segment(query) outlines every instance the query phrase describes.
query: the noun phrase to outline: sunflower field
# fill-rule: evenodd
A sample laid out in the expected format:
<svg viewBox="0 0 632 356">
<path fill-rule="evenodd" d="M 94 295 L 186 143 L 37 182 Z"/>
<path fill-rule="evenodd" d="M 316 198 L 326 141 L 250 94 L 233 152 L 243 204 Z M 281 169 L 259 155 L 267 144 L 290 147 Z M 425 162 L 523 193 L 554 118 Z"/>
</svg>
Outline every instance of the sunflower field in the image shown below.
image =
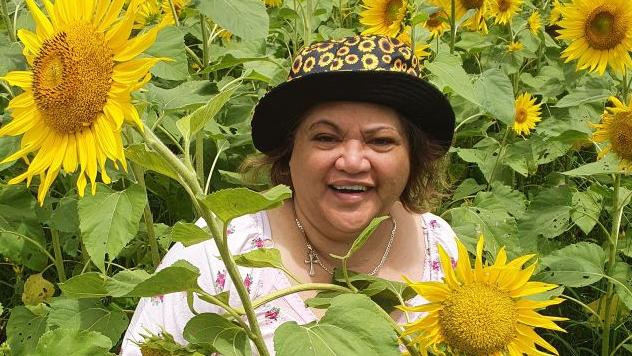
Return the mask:
<svg viewBox="0 0 632 356">
<path fill-rule="evenodd" d="M 423 68 L 421 75 L 446 93 L 458 117 L 454 141 L 446 160 L 445 193 L 432 210 L 450 223 L 459 238 L 459 262 L 455 267 L 441 249 L 444 282 L 387 281 L 341 269 L 329 284 L 301 288 L 323 290 L 309 305 L 328 309 L 322 321 L 308 325 L 284 324 L 274 333 L 276 355 L 428 355 L 632 355 L 632 95 L 632 1 L 623 0 L 0 0 L 0 355 L 108 355 L 120 353 L 123 336 L 139 299 L 175 293 L 224 308 L 224 314 L 199 313 L 186 325 L 184 346 L 167 333 L 149 334 L 140 346 L 143 355 L 267 355 L 254 309 L 279 295 L 250 301 L 237 266 L 284 269 L 278 250 L 262 248 L 239 256 L 229 254 L 226 229 L 235 217 L 277 206 L 292 195 L 288 186 L 272 186 L 265 177 L 244 177 L 239 170 L 245 158 L 256 153 L 249 135 L 253 106 L 268 89 L 285 81 L 296 53 L 313 42 L 371 34 L 388 35 L 412 47 Z M 176 241 L 188 246 L 214 238 L 242 304 L 231 306 L 227 295 L 209 295 L 198 284 L 199 269 L 184 260 L 156 270 L 165 253 Z M 386 314 L 398 306 L 406 312 L 427 312 L 420 321 L 397 326 Z M 376 219 L 358 238 L 344 260 L 348 259 L 380 222 Z M 413 308 L 404 301 L 418 294 L 430 303 Z M 295 285 L 282 293 L 299 292 Z"/>
</svg>

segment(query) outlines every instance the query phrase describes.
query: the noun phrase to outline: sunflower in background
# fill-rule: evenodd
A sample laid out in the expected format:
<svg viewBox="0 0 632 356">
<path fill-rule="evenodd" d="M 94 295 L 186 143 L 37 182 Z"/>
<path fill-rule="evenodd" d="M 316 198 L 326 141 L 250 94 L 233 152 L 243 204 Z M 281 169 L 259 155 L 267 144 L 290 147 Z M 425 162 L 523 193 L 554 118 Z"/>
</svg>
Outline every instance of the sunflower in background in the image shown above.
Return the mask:
<svg viewBox="0 0 632 356">
<path fill-rule="evenodd" d="M 552 4 L 553 4 L 549 15 L 549 25 L 556 25 L 560 22 L 562 18 L 562 14 L 561 10 L 562 4 L 558 1 L 560 0 L 554 0 Z"/>
<path fill-rule="evenodd" d="M 368 27 L 361 33 L 368 35 L 373 34 L 394 37 L 401 31 L 406 13 L 408 3 L 407 0 L 364 0 L 363 5 L 364 10 L 360 14 L 360 23 Z"/>
<path fill-rule="evenodd" d="M 278 7 L 282 5 L 283 4 L 283 0 L 264 0 L 265 5 L 269 7 Z"/>
<path fill-rule="evenodd" d="M 450 29 L 450 25 L 448 21 L 449 15 L 447 11 L 450 9 L 450 4 L 445 1 L 447 0 L 431 0 L 430 4 L 436 6 L 438 10 L 434 13 L 430 14 L 428 19 L 423 23 L 423 27 L 427 29 L 431 34 L 431 38 L 441 37 L 442 34 Z"/>
<path fill-rule="evenodd" d="M 507 52 L 509 53 L 513 53 L 522 50 L 524 47 L 524 45 L 519 41 L 511 41 L 507 46 Z"/>
<path fill-rule="evenodd" d="M 632 98 L 630 98 L 627 105 L 615 97 L 610 97 L 609 101 L 614 106 L 606 107 L 601 119 L 601 123 L 591 125 L 598 130 L 592 134 L 594 142 L 608 142 L 609 144 L 602 150 L 598 153 L 598 158 L 602 158 L 610 151 L 614 152 L 620 159 L 620 168 L 628 171 L 632 170 L 632 135 Z"/>
<path fill-rule="evenodd" d="M 488 16 L 489 6 L 490 1 L 495 1 L 493 0 L 455 0 L 455 5 L 456 19 L 457 23 L 469 10 L 475 10 L 475 14 L 465 21 L 463 26 L 473 31 L 479 31 L 487 35 L 488 29 L 485 20 L 486 16 Z M 451 11 L 451 4 L 446 8 Z"/>
<path fill-rule="evenodd" d="M 539 12 L 536 10 L 534 10 L 529 17 L 527 22 L 530 31 L 533 35 L 537 35 L 541 29 L 542 25 L 541 17 Z"/>
<path fill-rule="evenodd" d="M 168 0 L 131 0 L 137 8 L 137 15 L 134 28 L 138 29 L 146 27 L 146 26 L 163 22 L 167 24 L 175 24 L 173 13 L 171 6 Z M 189 4 L 190 0 L 172 0 L 177 15 Z"/>
<path fill-rule="evenodd" d="M 628 52 L 632 49 L 632 2 L 628 0 L 575 0 L 561 7 L 562 19 L 559 23 L 560 28 L 558 38 L 570 41 L 569 46 L 561 53 L 566 63 L 577 59 L 577 71 L 587 69 L 591 72 L 597 71 L 602 76 L 608 66 L 619 74 L 632 67 L 632 60 Z"/>
<path fill-rule="evenodd" d="M 513 128 L 517 135 L 530 135 L 531 130 L 535 128 L 536 123 L 541 121 L 541 104 L 536 104 L 536 99 L 529 93 L 523 93 L 515 99 L 515 114 Z"/>
<path fill-rule="evenodd" d="M 506 24 L 511 23 L 511 18 L 519 12 L 522 5 L 523 0 L 490 0 L 490 11 L 491 15 L 495 18 L 494 22 L 497 24 Z"/>
<path fill-rule="evenodd" d="M 9 185 L 25 181 L 30 184 L 34 176 L 39 176 L 38 201 L 42 204 L 51 185 L 62 168 L 67 174 L 79 170 L 76 184 L 79 195 L 83 196 L 89 178 L 92 193 L 96 193 L 96 177 L 99 170 L 103 182 L 110 183 L 105 167 L 108 160 L 127 169 L 120 130 L 126 121 L 143 129 L 139 114 L 131 101 L 131 93 L 146 84 L 152 78 L 148 71 L 162 58 L 135 58 L 154 43 L 159 30 L 165 27 L 164 22 L 134 37 L 129 37 L 138 11 L 133 4 L 120 16 L 124 1 L 44 1 L 47 17 L 33 0 L 25 0 L 36 25 L 36 33 L 21 28 L 17 33 L 25 47 L 23 52 L 31 70 L 9 72 L 0 78 L 15 86 L 22 88 L 24 92 L 11 100 L 8 105 L 13 119 L 0 129 L 0 136 L 22 136 L 21 149 L 5 158 L 4 163 L 34 154 L 26 172 L 10 180 Z"/>
<path fill-rule="evenodd" d="M 537 345 L 558 356 L 557 350 L 534 331 L 536 327 L 559 331 L 565 331 L 554 322 L 568 320 L 565 318 L 541 315 L 536 311 L 563 302 L 562 298 L 539 301 L 532 300 L 531 297 L 556 288 L 557 284 L 529 281 L 536 268 L 536 262 L 523 269 L 523 266 L 535 255 L 524 255 L 508 262 L 504 247 L 500 249 L 492 266 L 484 265 L 482 260 L 484 240 L 481 235 L 476 247 L 476 261 L 472 269 L 466 247 L 457 239 L 458 257 L 456 268 L 453 268 L 450 258 L 442 247 L 438 244 L 441 267 L 445 275 L 443 282 L 413 282 L 404 277 L 408 285 L 419 295 L 426 299 L 429 303 L 418 306 L 399 306 L 404 311 L 428 313 L 423 317 L 405 326 L 404 335 L 414 335 L 413 342 L 419 344 L 421 350 L 432 349 L 441 354 L 439 348 L 445 348 L 453 354 L 503 356 L 501 355 L 520 356 L 524 354 L 537 355 L 550 355 L 537 349 Z"/>
</svg>

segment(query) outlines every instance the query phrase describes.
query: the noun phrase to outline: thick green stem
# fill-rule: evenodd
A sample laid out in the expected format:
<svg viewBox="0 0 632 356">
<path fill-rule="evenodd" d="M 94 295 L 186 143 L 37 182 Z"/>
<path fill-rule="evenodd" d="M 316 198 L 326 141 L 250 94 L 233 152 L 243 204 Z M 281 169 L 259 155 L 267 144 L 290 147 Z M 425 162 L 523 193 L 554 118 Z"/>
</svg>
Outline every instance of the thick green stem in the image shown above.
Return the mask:
<svg viewBox="0 0 632 356">
<path fill-rule="evenodd" d="M 171 10 L 172 16 L 173 16 L 175 25 L 178 26 L 180 25 L 177 11 L 174 4 L 173 0 L 168 0 L 169 5 Z"/>
<path fill-rule="evenodd" d="M 456 9 L 455 11 L 456 4 L 456 0 L 451 0 L 451 5 L 450 26 L 450 53 L 453 54 L 454 52 L 455 47 L 456 31 Z"/>
<path fill-rule="evenodd" d="M 201 130 L 195 134 L 195 164 L 196 174 L 200 182 L 205 182 L 204 163 L 204 132 Z"/>
<path fill-rule="evenodd" d="M 8 7 L 6 1 L 7 0 L 0 0 L 0 9 L 3 20 L 4 21 L 7 28 L 8 35 L 11 42 L 16 42 L 17 40 L 14 27 L 8 12 Z"/>
<path fill-rule="evenodd" d="M 60 282 L 66 282 L 66 276 L 63 263 L 63 259 L 59 237 L 59 232 L 55 229 L 51 229 L 52 242 L 54 251 L 54 258 L 56 269 L 58 273 L 58 277 Z"/>
<path fill-rule="evenodd" d="M 202 14 L 200 14 L 200 22 L 202 37 L 202 63 L 203 65 L 201 69 L 205 69 L 209 62 L 209 35 L 207 25 L 206 17 Z M 209 79 L 211 73 L 207 73 L 204 75 L 205 79 Z"/>
<path fill-rule="evenodd" d="M 153 217 L 148 201 L 144 208 L 143 216 L 146 228 L 146 231 L 152 257 L 152 261 L 154 269 L 159 265 L 161 259 L 159 251 L 158 244 L 155 232 L 154 225 Z M 145 172 L 143 168 L 132 162 L 130 165 L 135 176 L 138 184 L 146 191 L 146 185 L 144 177 Z"/>
<path fill-rule="evenodd" d="M 612 204 L 612 211 L 614 215 L 611 231 L 608 241 L 609 253 L 609 258 L 606 272 L 609 277 L 613 277 L 616 263 L 617 251 L 617 245 L 621 221 L 624 205 L 619 200 L 620 182 L 621 178 L 619 173 L 614 176 L 614 182 Z M 608 280 L 607 290 L 605 298 L 604 323 L 602 341 L 601 356 L 610 356 L 610 336 L 613 319 L 610 314 L 610 310 L 612 306 L 615 294 L 614 291 L 614 283 L 610 280 Z"/>
</svg>

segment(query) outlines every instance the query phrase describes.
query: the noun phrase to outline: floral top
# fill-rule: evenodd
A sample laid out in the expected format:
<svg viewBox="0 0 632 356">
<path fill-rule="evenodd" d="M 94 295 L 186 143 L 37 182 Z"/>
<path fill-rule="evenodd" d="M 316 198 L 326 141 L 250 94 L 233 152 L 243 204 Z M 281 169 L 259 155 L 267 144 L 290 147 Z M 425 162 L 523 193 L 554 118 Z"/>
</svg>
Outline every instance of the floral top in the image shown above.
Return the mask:
<svg viewBox="0 0 632 356">
<path fill-rule="evenodd" d="M 157 334 L 164 330 L 173 335 L 176 341 L 182 344 L 187 344 L 182 335 L 185 326 L 193 315 L 187 303 L 186 293 L 180 292 L 151 298 L 142 298 L 137 307 L 123 341 L 121 351 L 122 356 L 141 356 L 140 348 L 133 342 L 143 342 L 142 334 L 152 333 Z M 165 256 L 158 269 L 168 266 L 179 260 L 186 260 L 200 269 L 198 283 L 202 289 L 213 295 L 229 290 L 229 304 L 235 306 L 241 305 L 236 289 L 230 280 L 213 241 L 209 240 L 186 248 L 180 243 L 174 245 Z M 424 269 L 420 269 L 418 276 L 410 276 L 411 279 L 424 281 L 439 280 L 443 277 L 440 266 L 437 245 L 440 244 L 453 259 L 453 264 L 458 256 L 454 231 L 443 219 L 430 213 L 421 214 L 420 223 L 423 227 L 426 250 Z M 256 309 L 256 313 L 266 345 L 274 355 L 273 335 L 277 327 L 288 321 L 294 321 L 300 324 L 306 324 L 318 319 L 297 294 L 292 294 L 263 305 Z M 260 212 L 234 219 L 227 228 L 229 246 L 233 254 L 241 254 L 257 248 L 270 248 L 274 246 L 266 212 Z M 251 268 L 239 267 L 244 283 L 253 300 L 259 297 L 291 286 L 291 282 L 282 271 L 272 268 Z M 194 298 L 194 308 L 198 313 L 222 312 L 219 307 Z M 419 295 L 406 302 L 410 305 L 419 305 L 427 302 Z M 414 320 L 420 317 L 422 313 L 408 313 L 410 320 Z M 257 351 L 253 346 L 253 354 Z M 403 319 L 398 322 L 404 323 Z"/>
</svg>

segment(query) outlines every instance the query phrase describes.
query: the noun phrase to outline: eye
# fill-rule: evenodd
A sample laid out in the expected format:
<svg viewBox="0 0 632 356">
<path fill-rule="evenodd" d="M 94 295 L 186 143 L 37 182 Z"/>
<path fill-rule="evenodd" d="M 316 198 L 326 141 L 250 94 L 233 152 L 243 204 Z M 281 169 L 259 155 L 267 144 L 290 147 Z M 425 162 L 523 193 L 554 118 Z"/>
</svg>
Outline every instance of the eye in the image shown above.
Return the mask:
<svg viewBox="0 0 632 356">
<path fill-rule="evenodd" d="M 317 142 L 324 143 L 332 143 L 337 142 L 337 138 L 334 136 L 330 134 L 318 134 L 314 136 L 313 140 Z"/>
<path fill-rule="evenodd" d="M 395 140 L 389 137 L 375 137 L 377 138 L 373 138 L 368 142 L 372 145 L 379 146 L 387 146 L 391 145 L 395 143 Z"/>
</svg>

